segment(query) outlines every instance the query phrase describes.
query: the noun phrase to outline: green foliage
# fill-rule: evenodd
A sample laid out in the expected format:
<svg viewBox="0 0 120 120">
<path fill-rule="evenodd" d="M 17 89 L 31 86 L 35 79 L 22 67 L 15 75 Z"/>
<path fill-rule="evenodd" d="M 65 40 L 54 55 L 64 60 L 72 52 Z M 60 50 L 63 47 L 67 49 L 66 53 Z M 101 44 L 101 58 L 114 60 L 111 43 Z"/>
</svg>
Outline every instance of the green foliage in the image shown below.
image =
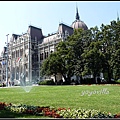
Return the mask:
<svg viewBox="0 0 120 120">
<path fill-rule="evenodd" d="M 6 87 L 6 84 L 2 83 L 4 84 L 0 84 L 0 87 Z"/>
<path fill-rule="evenodd" d="M 45 86 L 39 85 L 41 86 L 33 86 L 30 92 L 25 92 L 23 88 L 24 87 L 14 87 L 4 88 L 0 88 L 0 101 L 4 101 L 8 103 L 21 104 L 31 105 L 38 106 L 36 105 L 45 106 L 54 106 L 55 108 L 57 107 L 74 108 L 78 108 L 80 107 L 86 109 L 94 109 L 98 110 L 99 109 L 102 111 L 110 112 L 113 114 L 118 113 L 120 110 L 119 111 L 120 106 L 119 101 L 120 90 L 120 86 L 119 84 L 113 85 L 112 84 L 110 85 L 69 85 L 57 86 L 53 85 Z M 90 96 L 87 95 L 81 96 L 82 92 L 87 91 L 85 90 L 92 91 L 99 91 L 103 89 L 106 88 L 109 92 L 109 94 L 94 94 Z"/>
<path fill-rule="evenodd" d="M 84 70 L 83 74 L 86 75 L 84 74 L 88 74 L 88 72 L 93 75 L 94 79 L 97 77 L 97 74 L 98 76 L 101 71 L 102 73 L 102 69 L 104 65 L 105 58 L 101 51 L 99 51 L 100 49 L 101 42 L 97 41 L 95 42 L 91 42 L 91 44 L 89 46 L 89 50 L 85 50 L 85 51 L 82 55 L 85 60 Z"/>
<path fill-rule="evenodd" d="M 116 83 L 120 84 L 120 79 L 119 79 L 115 81 L 117 82 Z"/>
<path fill-rule="evenodd" d="M 56 53 L 58 52 L 55 52 L 51 54 L 50 55 L 46 60 L 44 60 L 42 65 L 41 68 L 40 72 L 41 76 L 48 75 L 54 75 L 55 77 L 55 82 L 56 80 L 56 76 L 58 72 L 59 74 L 62 66 L 61 60 L 62 61 L 58 54 Z"/>
<path fill-rule="evenodd" d="M 55 85 L 55 82 L 52 80 L 44 80 L 42 81 L 41 81 L 37 84 L 42 85 Z"/>
<path fill-rule="evenodd" d="M 113 20 L 114 21 L 111 21 L 109 25 L 107 25 L 101 24 L 101 26 L 99 30 L 97 26 L 91 28 L 87 30 L 80 29 L 74 30 L 74 31 L 73 35 L 69 36 L 65 41 L 61 41 L 56 47 L 57 51 L 53 54 L 43 63 L 41 73 L 44 75 L 52 75 L 56 76 L 57 73 L 59 73 L 64 77 L 65 81 L 70 81 L 70 80 L 73 75 L 77 75 L 78 76 L 82 79 L 84 75 L 92 74 L 94 77 L 94 81 L 96 76 L 99 76 L 101 72 L 105 73 L 105 77 L 107 78 L 108 83 L 111 83 L 111 78 L 118 79 L 120 76 L 120 27 L 120 23 L 118 20 L 117 22 Z"/>
<path fill-rule="evenodd" d="M 82 84 L 93 84 L 94 82 L 92 78 L 84 78 L 82 82 Z"/>
<path fill-rule="evenodd" d="M 56 48 L 57 48 L 57 51 L 51 54 L 50 55 L 46 60 L 45 59 L 41 68 L 41 75 L 53 75 L 55 76 L 55 80 L 56 82 L 56 77 L 57 73 L 59 73 L 63 76 L 66 81 L 69 80 L 70 80 L 70 78 L 73 74 L 73 67 L 72 63 L 74 62 L 71 61 L 72 57 L 71 54 L 69 50 L 69 48 L 67 48 L 67 43 L 65 42 L 60 42 Z M 68 77 L 65 76 L 67 75 Z"/>
</svg>

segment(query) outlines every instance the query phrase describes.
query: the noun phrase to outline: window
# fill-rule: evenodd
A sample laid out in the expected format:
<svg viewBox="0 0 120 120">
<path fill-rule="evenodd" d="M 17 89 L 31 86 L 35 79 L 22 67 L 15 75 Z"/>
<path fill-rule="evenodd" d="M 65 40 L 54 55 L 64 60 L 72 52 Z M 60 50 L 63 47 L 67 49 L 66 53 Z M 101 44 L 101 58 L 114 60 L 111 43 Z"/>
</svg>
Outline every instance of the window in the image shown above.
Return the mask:
<svg viewBox="0 0 120 120">
<path fill-rule="evenodd" d="M 28 65 L 26 64 L 25 63 L 25 68 L 28 69 Z"/>
<path fill-rule="evenodd" d="M 3 76 L 3 80 L 5 78 L 4 74 Z"/>
<path fill-rule="evenodd" d="M 38 62 L 38 55 L 36 55 L 36 59 Z"/>
<path fill-rule="evenodd" d="M 34 45 L 32 45 L 32 49 L 34 49 Z"/>
<path fill-rule="evenodd" d="M 34 55 L 32 55 L 32 61 L 34 61 Z"/>
<path fill-rule="evenodd" d="M 44 55 L 45 53 L 45 60 L 47 56 L 46 52 L 45 51 Z"/>
<path fill-rule="evenodd" d="M 41 53 L 40 56 L 40 60 L 43 60 L 43 53 Z"/>
<path fill-rule="evenodd" d="M 48 51 L 47 53 L 47 58 L 48 56 Z"/>
</svg>

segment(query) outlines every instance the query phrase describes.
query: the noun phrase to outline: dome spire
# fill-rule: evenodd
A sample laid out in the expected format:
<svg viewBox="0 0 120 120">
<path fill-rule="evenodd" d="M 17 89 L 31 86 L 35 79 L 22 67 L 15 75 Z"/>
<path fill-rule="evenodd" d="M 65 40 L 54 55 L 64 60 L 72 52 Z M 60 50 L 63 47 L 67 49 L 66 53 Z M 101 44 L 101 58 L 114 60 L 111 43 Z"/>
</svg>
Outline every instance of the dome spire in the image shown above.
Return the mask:
<svg viewBox="0 0 120 120">
<path fill-rule="evenodd" d="M 119 20 L 119 15 L 117 11 L 117 23 Z"/>
<path fill-rule="evenodd" d="M 76 6 L 76 20 L 79 20 L 79 16 L 77 4 Z"/>
<path fill-rule="evenodd" d="M 79 16 L 77 4 L 76 5 L 76 20 L 72 23 L 71 27 L 74 29 L 82 28 L 83 30 L 87 30 L 88 28 L 86 24 L 82 21 L 81 21 Z"/>
</svg>

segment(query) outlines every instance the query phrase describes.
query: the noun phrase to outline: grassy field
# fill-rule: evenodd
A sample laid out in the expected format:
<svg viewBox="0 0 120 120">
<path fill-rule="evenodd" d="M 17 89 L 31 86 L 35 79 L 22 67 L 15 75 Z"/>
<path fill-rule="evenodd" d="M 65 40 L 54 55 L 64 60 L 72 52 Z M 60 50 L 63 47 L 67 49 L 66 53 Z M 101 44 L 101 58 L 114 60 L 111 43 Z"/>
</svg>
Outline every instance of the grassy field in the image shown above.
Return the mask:
<svg viewBox="0 0 120 120">
<path fill-rule="evenodd" d="M 73 108 L 77 108 L 94 109 L 103 111 L 110 112 L 113 114 L 120 113 L 120 85 L 88 85 L 82 86 L 80 85 L 76 86 L 73 85 L 69 86 L 33 86 L 30 92 L 25 92 L 25 90 L 21 87 L 14 87 L 4 88 L 0 88 L 0 102 L 1 102 L 17 104 L 38 105 L 36 106 L 51 106 L 56 107 Z"/>
</svg>

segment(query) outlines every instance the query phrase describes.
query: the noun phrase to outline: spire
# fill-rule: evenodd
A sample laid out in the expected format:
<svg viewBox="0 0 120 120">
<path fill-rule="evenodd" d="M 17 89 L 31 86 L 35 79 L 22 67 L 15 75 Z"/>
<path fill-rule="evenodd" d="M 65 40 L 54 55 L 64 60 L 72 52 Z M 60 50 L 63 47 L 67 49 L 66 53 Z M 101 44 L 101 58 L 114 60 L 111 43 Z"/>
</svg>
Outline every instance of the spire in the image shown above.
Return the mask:
<svg viewBox="0 0 120 120">
<path fill-rule="evenodd" d="M 119 15 L 117 11 L 117 23 L 119 20 Z"/>
<path fill-rule="evenodd" d="M 76 5 L 76 20 L 80 20 L 79 19 L 78 7 Z"/>
</svg>

